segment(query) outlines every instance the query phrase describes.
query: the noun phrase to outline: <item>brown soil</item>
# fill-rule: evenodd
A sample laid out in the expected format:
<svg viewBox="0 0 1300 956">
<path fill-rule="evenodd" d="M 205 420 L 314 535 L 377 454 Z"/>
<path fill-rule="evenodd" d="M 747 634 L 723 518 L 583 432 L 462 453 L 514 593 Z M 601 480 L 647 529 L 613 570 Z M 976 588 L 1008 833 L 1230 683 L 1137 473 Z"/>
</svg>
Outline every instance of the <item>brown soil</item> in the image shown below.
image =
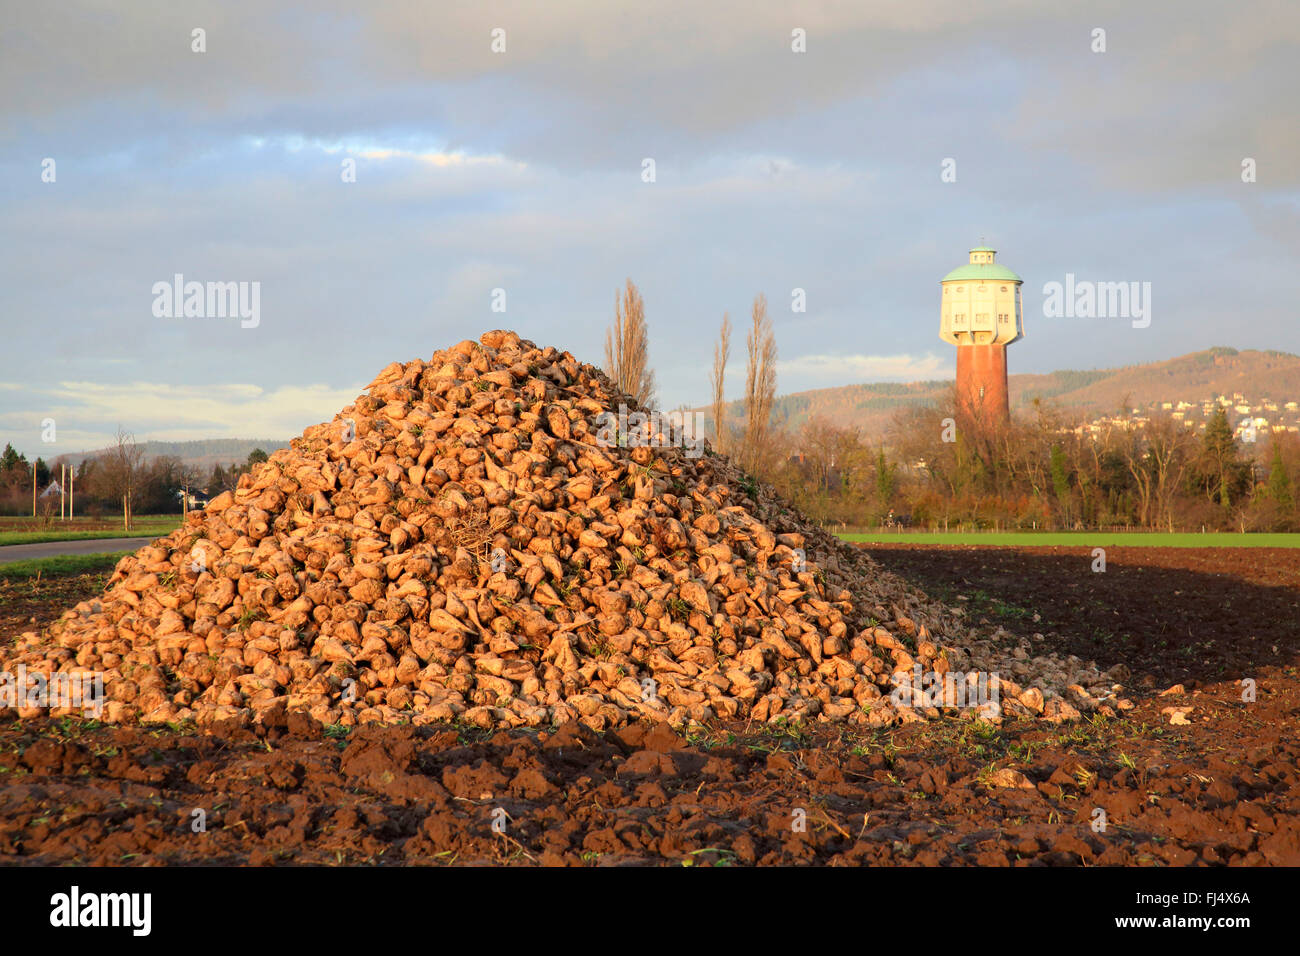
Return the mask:
<svg viewBox="0 0 1300 956">
<path fill-rule="evenodd" d="M 1088 549 L 871 548 L 878 561 L 980 617 L 1022 634 L 1042 633 L 1044 648 L 1129 666 L 1138 707 L 1121 716 L 1056 727 L 1026 720 L 990 725 L 948 719 L 877 731 L 717 723 L 682 738 L 663 726 L 639 724 L 600 735 L 580 726 L 487 733 L 462 725 L 323 728 L 300 715 L 271 714 L 266 727 L 110 727 L 72 720 L 6 720 L 0 723 L 0 863 L 297 863 L 775 864 L 1300 864 L 1300 794 L 1298 774 L 1300 551 L 1108 549 L 1106 574 L 1092 574 Z M 0 594 L 0 642 L 10 642 L 39 608 L 28 595 L 20 608 Z M 1258 699 L 1243 703 L 1240 677 L 1256 680 Z M 1186 725 L 1170 725 L 1170 706 L 1191 707 Z M 206 832 L 194 832 L 194 810 L 206 810 Z M 1097 807 L 1107 813 L 1104 833 L 1091 827 Z M 50 603 L 59 611 L 70 597 L 60 590 Z M 1158 696 L 1176 680 L 1186 693 Z"/>
<path fill-rule="evenodd" d="M 6 644 L 15 635 L 24 631 L 42 629 L 55 621 L 70 606 L 101 591 L 110 576 L 110 572 L 88 572 L 20 580 L 0 580 L 0 635 L 4 636 Z"/>
<path fill-rule="evenodd" d="M 928 547 L 874 545 L 866 549 L 887 568 L 923 588 L 933 598 L 969 607 L 968 622 L 986 619 L 1016 633 L 1043 633 L 1052 649 L 1094 660 L 1104 669 L 1123 662 L 1132 669 L 1136 684 L 1162 689 L 1174 683 L 1228 681 L 1250 676 L 1258 666 L 1295 664 L 1300 647 L 1300 548 L 1106 548 L 1106 572 L 1094 574 L 1091 548 Z"/>
</svg>

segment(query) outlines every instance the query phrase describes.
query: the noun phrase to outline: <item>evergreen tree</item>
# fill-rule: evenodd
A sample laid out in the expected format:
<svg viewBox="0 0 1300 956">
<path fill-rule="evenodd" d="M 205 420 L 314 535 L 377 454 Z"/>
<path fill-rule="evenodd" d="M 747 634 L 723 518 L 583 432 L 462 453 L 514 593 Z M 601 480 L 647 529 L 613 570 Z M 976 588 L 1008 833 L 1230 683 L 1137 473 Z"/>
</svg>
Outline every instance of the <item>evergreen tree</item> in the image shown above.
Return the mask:
<svg viewBox="0 0 1300 956">
<path fill-rule="evenodd" d="M 1234 485 L 1239 485 L 1238 474 L 1240 470 L 1234 434 L 1223 408 L 1219 406 L 1207 424 L 1202 441 L 1203 479 L 1210 496 L 1226 508 L 1232 504 Z"/>
<path fill-rule="evenodd" d="M 225 488 L 227 482 L 226 473 L 220 464 L 215 464 L 209 481 L 205 490 L 207 494 L 215 496 L 221 493 Z"/>
<path fill-rule="evenodd" d="M 1277 502 L 1285 508 L 1292 508 L 1293 500 L 1290 477 L 1282 457 L 1280 443 L 1273 441 L 1273 456 L 1271 461 L 1268 487 L 1270 496 Z"/>
<path fill-rule="evenodd" d="M 896 483 L 896 465 L 888 464 L 883 447 L 881 447 L 878 453 L 876 465 L 876 488 L 881 510 L 887 509 L 894 495 Z"/>
<path fill-rule="evenodd" d="M 26 464 L 25 456 L 21 455 L 15 451 L 11 444 L 7 443 L 3 453 L 0 457 L 0 471 L 8 472 Z"/>
<path fill-rule="evenodd" d="M 1052 445 L 1050 455 L 1050 471 L 1055 493 L 1063 514 L 1068 522 L 1070 514 L 1070 492 L 1067 457 L 1063 449 L 1058 445 Z"/>
</svg>

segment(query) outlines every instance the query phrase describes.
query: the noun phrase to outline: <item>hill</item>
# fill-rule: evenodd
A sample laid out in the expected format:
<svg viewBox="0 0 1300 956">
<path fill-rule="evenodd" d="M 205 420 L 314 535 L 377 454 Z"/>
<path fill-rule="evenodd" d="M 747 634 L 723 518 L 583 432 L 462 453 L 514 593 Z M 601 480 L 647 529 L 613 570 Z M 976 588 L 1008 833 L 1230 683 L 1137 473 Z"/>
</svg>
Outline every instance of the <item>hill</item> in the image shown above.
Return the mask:
<svg viewBox="0 0 1300 956">
<path fill-rule="evenodd" d="M 1279 404 L 1300 399 L 1300 357 L 1286 352 L 1213 348 L 1158 362 L 1094 370 L 1065 370 L 1044 374 L 1010 374 L 1009 391 L 1013 412 L 1030 407 L 1036 398 L 1084 418 L 1114 412 L 1125 403 L 1131 408 L 1167 402 L 1199 403 L 1203 399 L 1241 394 L 1252 400 L 1270 399 Z M 954 383 L 950 380 L 933 380 L 903 384 L 893 383 L 860 384 L 793 393 L 777 397 L 772 418 L 778 427 L 796 429 L 815 417 L 840 427 L 859 427 L 870 436 L 887 431 L 896 412 L 903 407 L 943 402 Z M 730 403 L 728 414 L 734 423 L 744 419 L 740 401 Z M 708 419 L 712 429 L 710 408 L 701 409 Z"/>
<path fill-rule="evenodd" d="M 268 454 L 278 449 L 288 447 L 288 441 L 281 440 L 219 439 L 186 441 L 164 441 L 148 440 L 140 443 L 146 459 L 162 456 L 171 456 L 181 459 L 184 464 L 207 470 L 218 464 L 226 467 L 233 462 L 243 463 L 254 449 L 260 448 Z M 99 449 L 60 456 L 58 460 L 68 461 L 74 468 L 83 460 L 104 454 L 109 449 Z"/>
</svg>

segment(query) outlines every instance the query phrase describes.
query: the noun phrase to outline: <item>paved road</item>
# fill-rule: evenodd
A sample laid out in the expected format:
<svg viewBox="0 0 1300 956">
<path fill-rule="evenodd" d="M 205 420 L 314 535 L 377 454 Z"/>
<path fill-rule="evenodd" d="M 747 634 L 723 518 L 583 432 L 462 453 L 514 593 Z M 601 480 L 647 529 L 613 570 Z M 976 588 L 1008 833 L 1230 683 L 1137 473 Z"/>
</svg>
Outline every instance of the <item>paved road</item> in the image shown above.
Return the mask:
<svg viewBox="0 0 1300 956">
<path fill-rule="evenodd" d="M 79 555 L 132 550 L 136 550 L 156 540 L 156 535 L 147 537 L 109 538 L 59 541 L 19 545 L 0 546 L 0 564 L 65 555 Z"/>
</svg>

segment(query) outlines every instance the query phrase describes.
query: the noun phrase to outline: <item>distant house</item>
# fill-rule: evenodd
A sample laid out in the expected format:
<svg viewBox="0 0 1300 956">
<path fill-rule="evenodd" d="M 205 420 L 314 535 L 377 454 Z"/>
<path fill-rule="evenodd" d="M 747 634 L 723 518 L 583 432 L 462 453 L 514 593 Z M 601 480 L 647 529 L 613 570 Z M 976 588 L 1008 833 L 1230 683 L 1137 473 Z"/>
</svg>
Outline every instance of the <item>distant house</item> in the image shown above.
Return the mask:
<svg viewBox="0 0 1300 956">
<path fill-rule="evenodd" d="M 177 491 L 177 498 L 183 503 L 185 510 L 201 509 L 211 500 L 211 496 L 201 491 L 192 491 L 188 494 L 182 489 Z"/>
<path fill-rule="evenodd" d="M 56 497 L 62 494 L 62 489 L 57 481 L 53 481 L 40 493 L 39 497 L 43 499 L 44 498 L 52 496 Z"/>
</svg>

